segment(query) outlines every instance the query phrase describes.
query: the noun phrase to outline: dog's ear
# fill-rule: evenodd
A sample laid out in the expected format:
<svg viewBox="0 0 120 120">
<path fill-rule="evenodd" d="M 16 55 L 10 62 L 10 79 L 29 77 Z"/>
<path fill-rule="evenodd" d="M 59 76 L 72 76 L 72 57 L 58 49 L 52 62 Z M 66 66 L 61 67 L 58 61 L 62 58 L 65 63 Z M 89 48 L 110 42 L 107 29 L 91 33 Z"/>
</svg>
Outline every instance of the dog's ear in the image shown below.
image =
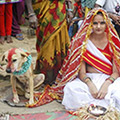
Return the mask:
<svg viewBox="0 0 120 120">
<path fill-rule="evenodd" d="M 22 49 L 20 48 L 15 51 L 17 52 L 18 51 L 21 55 L 23 57 L 27 57 L 31 54 L 28 52 L 26 52 Z"/>
<path fill-rule="evenodd" d="M 5 59 L 7 52 L 3 53 L 1 56 L 1 60 L 0 61 L 2 61 L 2 63 Z"/>
<path fill-rule="evenodd" d="M 2 54 L 0 58 L 0 63 L 1 65 L 5 65 L 6 63 L 6 61 L 5 61 L 7 53 L 6 52 Z"/>
<path fill-rule="evenodd" d="M 30 53 L 26 52 L 22 52 L 20 53 L 22 57 L 28 57 Z"/>
<path fill-rule="evenodd" d="M 1 60 L 4 61 L 5 59 L 5 55 L 3 55 Z"/>
</svg>

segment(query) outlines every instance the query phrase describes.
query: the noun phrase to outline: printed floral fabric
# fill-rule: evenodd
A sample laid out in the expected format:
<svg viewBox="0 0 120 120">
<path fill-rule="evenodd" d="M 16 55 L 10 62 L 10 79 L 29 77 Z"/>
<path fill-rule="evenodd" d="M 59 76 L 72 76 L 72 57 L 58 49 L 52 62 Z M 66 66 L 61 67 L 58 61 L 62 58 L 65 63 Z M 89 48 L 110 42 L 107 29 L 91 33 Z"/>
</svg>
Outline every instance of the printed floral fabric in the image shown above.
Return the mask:
<svg viewBox="0 0 120 120">
<path fill-rule="evenodd" d="M 37 15 L 38 21 L 38 27 L 36 32 L 37 36 L 36 49 L 38 54 L 36 63 L 35 72 L 38 73 L 44 73 L 45 75 L 45 84 L 50 84 L 54 82 L 63 62 L 65 56 L 66 56 L 68 48 L 70 42 L 67 29 L 66 18 L 66 14 L 65 1 L 63 0 L 33 0 L 33 6 L 34 10 Z"/>
</svg>

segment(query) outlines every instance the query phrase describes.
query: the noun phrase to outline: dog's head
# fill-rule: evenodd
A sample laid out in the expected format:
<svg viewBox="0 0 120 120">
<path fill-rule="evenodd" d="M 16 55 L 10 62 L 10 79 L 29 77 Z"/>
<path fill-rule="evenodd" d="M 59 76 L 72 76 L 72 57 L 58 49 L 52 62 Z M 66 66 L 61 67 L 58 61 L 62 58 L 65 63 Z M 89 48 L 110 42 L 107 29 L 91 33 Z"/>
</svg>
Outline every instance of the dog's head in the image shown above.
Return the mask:
<svg viewBox="0 0 120 120">
<path fill-rule="evenodd" d="M 23 63 L 27 61 L 27 56 L 28 58 L 29 54 L 28 52 L 24 52 L 24 50 L 20 48 L 13 48 L 11 49 L 10 49 L 3 54 L 2 57 L 2 63 L 3 61 L 5 65 L 6 63 L 6 72 L 8 73 L 12 73 L 16 71 L 19 71 L 20 70 L 22 65 L 23 65 Z"/>
</svg>

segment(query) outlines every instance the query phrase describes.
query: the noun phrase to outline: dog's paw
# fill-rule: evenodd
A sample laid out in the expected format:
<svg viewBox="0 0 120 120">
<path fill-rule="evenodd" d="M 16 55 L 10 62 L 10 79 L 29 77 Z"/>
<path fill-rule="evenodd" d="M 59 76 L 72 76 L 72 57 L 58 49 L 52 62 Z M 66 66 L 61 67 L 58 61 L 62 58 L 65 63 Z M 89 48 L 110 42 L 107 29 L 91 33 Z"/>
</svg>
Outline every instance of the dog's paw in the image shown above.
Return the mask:
<svg viewBox="0 0 120 120">
<path fill-rule="evenodd" d="M 13 100 L 14 103 L 19 103 L 20 101 L 18 97 L 14 97 Z"/>
</svg>

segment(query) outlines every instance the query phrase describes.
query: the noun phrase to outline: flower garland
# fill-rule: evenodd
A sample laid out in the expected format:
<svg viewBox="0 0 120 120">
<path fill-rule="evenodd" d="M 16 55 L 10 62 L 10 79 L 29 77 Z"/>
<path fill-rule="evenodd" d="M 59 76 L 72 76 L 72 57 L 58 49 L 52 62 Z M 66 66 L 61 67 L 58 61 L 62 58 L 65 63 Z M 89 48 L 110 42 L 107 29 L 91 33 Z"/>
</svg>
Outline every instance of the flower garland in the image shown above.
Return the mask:
<svg viewBox="0 0 120 120">
<path fill-rule="evenodd" d="M 19 71 L 17 71 L 13 72 L 13 75 L 24 75 L 22 74 L 26 73 L 30 66 L 32 62 L 32 56 L 30 54 L 27 58 L 27 60 L 22 66 L 21 70 Z"/>
</svg>

